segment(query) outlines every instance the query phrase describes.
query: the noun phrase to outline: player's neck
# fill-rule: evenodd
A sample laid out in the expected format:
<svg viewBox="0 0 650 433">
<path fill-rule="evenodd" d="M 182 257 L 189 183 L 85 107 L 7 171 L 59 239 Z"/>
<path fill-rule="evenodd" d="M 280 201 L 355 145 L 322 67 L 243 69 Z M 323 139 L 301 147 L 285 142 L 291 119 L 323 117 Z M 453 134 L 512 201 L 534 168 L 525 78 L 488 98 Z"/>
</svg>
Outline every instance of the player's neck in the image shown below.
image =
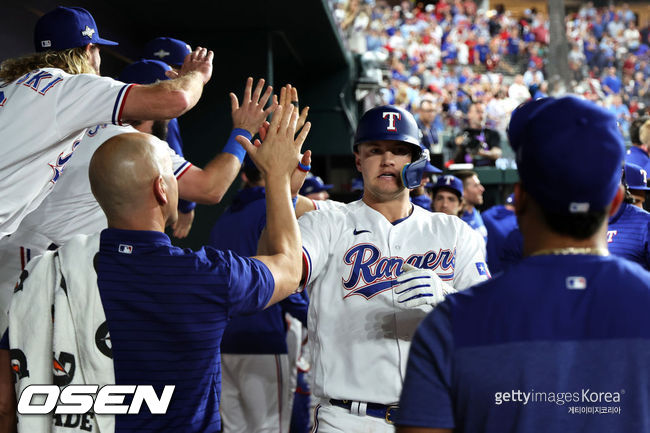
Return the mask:
<svg viewBox="0 0 650 433">
<path fill-rule="evenodd" d="M 522 224 L 521 228 L 523 239 L 523 255 L 528 256 L 556 250 L 561 255 L 561 251 L 580 250 L 586 251 L 586 254 L 590 254 L 589 251 L 607 251 L 607 245 L 606 236 L 607 226 L 606 221 L 595 234 L 585 239 L 578 239 L 565 235 L 556 233 L 541 223 Z"/>
<path fill-rule="evenodd" d="M 121 215 L 107 216 L 108 227 L 111 228 L 126 230 L 149 231 L 155 231 L 164 232 L 166 226 L 164 217 L 158 212 L 153 211 L 148 215 L 144 215 L 141 213 L 135 213 L 123 216 Z"/>
<path fill-rule="evenodd" d="M 413 207 L 409 199 L 409 193 L 404 193 L 393 199 L 384 201 L 376 198 L 373 195 L 366 192 L 363 197 L 363 202 L 370 207 L 383 215 L 388 221 L 393 222 L 407 217 L 411 214 Z"/>
</svg>

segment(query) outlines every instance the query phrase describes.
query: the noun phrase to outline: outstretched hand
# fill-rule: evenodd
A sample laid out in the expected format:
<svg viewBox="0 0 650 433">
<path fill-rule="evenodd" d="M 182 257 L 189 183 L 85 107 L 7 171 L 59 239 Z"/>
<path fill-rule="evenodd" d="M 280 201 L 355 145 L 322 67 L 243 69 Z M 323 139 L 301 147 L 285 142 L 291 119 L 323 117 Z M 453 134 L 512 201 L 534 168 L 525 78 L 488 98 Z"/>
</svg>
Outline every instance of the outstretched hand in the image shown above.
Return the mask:
<svg viewBox="0 0 650 433">
<path fill-rule="evenodd" d="M 263 124 L 268 115 L 274 111 L 277 106 L 277 102 L 274 97 L 273 103 L 268 108 L 264 108 L 272 94 L 272 87 L 269 85 L 263 95 L 262 91 L 265 81 L 264 79 L 259 79 L 254 91 L 252 93 L 253 77 L 248 77 L 243 97 L 240 107 L 238 98 L 234 93 L 230 93 L 233 127 L 247 130 L 254 136 Z"/>
<path fill-rule="evenodd" d="M 210 80 L 212 74 L 213 66 L 212 64 L 214 55 L 213 52 L 201 47 L 198 47 L 186 56 L 180 71 L 178 73 L 172 70 L 166 72 L 166 76 L 172 79 L 186 75 L 193 72 L 196 72 L 200 74 L 204 85 Z"/>
<path fill-rule="evenodd" d="M 289 104 L 289 107 L 278 106 L 264 138 L 260 146 L 256 146 L 245 137 L 241 136 L 236 137 L 237 141 L 244 147 L 248 154 L 262 174 L 266 177 L 270 174 L 291 176 L 299 161 L 300 150 L 310 130 L 311 125 L 308 121 L 296 136 L 299 111 Z"/>
</svg>

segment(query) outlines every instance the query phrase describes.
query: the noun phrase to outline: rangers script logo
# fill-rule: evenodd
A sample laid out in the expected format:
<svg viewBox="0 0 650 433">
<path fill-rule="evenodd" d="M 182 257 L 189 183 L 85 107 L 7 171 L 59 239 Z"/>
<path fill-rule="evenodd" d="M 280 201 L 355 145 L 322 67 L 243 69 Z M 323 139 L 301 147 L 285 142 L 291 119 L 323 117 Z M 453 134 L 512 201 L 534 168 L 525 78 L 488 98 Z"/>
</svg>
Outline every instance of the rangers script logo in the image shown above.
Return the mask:
<svg viewBox="0 0 650 433">
<path fill-rule="evenodd" d="M 391 289 L 395 283 L 394 279 L 403 272 L 402 269 L 404 262 L 421 269 L 438 270 L 437 274 L 444 281 L 449 281 L 454 278 L 455 260 L 456 252 L 447 249 L 435 251 L 431 250 L 423 254 L 415 254 L 410 256 L 405 260 L 400 257 L 382 257 L 378 248 L 374 244 L 364 243 L 353 246 L 345 253 L 343 259 L 345 264 L 351 266 L 350 276 L 346 279 L 342 279 L 343 286 L 349 292 L 344 296 L 347 298 L 353 295 L 359 295 L 369 299 L 382 292 Z"/>
</svg>

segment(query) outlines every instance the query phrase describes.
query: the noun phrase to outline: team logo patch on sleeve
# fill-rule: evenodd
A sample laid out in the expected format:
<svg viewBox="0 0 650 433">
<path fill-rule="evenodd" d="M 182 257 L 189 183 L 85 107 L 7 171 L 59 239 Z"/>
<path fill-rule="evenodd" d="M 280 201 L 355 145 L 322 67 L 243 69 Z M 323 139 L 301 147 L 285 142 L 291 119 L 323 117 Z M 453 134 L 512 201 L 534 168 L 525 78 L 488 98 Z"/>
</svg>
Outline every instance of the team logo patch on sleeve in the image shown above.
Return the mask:
<svg viewBox="0 0 650 433">
<path fill-rule="evenodd" d="M 587 281 L 585 277 L 579 276 L 570 276 L 566 278 L 566 288 L 572 290 L 583 290 L 587 288 Z"/>
<path fill-rule="evenodd" d="M 479 275 L 486 276 L 490 278 L 491 278 L 488 268 L 485 262 L 476 262 L 475 265 L 479 274 Z"/>
</svg>

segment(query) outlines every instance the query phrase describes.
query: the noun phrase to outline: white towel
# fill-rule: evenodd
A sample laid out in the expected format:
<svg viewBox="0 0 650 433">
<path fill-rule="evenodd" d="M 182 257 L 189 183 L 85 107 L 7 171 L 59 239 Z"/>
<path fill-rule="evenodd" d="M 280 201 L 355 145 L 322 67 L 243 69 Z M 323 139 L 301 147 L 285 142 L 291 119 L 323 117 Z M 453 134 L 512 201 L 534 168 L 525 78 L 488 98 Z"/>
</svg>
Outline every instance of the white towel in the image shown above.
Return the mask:
<svg viewBox="0 0 650 433">
<path fill-rule="evenodd" d="M 32 384 L 56 384 L 63 388 L 69 384 L 89 384 L 102 386 L 115 383 L 113 363 L 105 317 L 97 285 L 97 278 L 93 263 L 94 257 L 99 249 L 99 234 L 91 236 L 77 235 L 58 250 L 33 259 L 27 266 L 28 275 L 12 298 L 9 319 L 9 341 L 14 365 L 22 358 L 25 365 L 15 366 L 19 379 L 16 385 L 16 392 L 19 397 L 24 388 Z M 19 415 L 18 433 L 58 433 L 87 432 L 89 422 L 93 432 L 114 433 L 114 415 L 49 415 Z"/>
</svg>

